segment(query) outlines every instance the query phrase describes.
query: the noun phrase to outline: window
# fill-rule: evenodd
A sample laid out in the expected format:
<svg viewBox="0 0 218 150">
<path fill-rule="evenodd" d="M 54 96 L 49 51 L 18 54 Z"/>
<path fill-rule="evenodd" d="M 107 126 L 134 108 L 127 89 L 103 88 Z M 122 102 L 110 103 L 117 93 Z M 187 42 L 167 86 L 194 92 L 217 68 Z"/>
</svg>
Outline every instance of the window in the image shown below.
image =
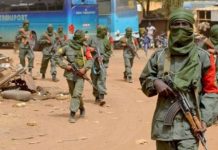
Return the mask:
<svg viewBox="0 0 218 150">
<path fill-rule="evenodd" d="M 96 4 L 96 0 L 72 0 L 72 5 L 85 4 Z"/>
<path fill-rule="evenodd" d="M 198 16 L 199 19 L 202 20 L 210 20 L 211 18 L 211 12 L 209 11 L 199 11 Z"/>
<path fill-rule="evenodd" d="M 99 14 L 111 14 L 111 0 L 99 0 L 97 1 L 98 5 L 98 8 Z"/>
<path fill-rule="evenodd" d="M 116 11 L 119 11 L 117 12 L 122 11 L 136 10 L 136 2 L 133 0 L 116 0 L 116 6 L 117 4 Z"/>
<path fill-rule="evenodd" d="M 64 0 L 2 0 L 0 3 L 0 10 L 1 12 L 10 11 L 36 11 L 57 10 L 63 10 L 64 2 Z"/>
</svg>

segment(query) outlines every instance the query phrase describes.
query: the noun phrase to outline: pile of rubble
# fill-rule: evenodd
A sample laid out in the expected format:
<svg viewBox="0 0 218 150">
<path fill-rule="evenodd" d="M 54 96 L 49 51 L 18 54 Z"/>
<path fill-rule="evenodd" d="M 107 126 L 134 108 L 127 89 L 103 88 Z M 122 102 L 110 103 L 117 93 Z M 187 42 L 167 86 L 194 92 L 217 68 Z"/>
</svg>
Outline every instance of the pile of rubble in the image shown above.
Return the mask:
<svg viewBox="0 0 218 150">
<path fill-rule="evenodd" d="M 68 92 L 62 92 L 60 88 L 58 92 L 58 88 L 52 88 L 36 87 L 36 86 L 33 79 L 31 75 L 27 73 L 26 68 L 25 68 L 20 65 L 15 66 L 12 64 L 12 60 L 8 57 L 1 54 L 0 55 L 0 90 L 2 98 L 7 99 L 12 99 L 22 101 L 28 101 L 31 99 L 36 100 L 57 99 L 68 99 L 69 97 Z"/>
</svg>

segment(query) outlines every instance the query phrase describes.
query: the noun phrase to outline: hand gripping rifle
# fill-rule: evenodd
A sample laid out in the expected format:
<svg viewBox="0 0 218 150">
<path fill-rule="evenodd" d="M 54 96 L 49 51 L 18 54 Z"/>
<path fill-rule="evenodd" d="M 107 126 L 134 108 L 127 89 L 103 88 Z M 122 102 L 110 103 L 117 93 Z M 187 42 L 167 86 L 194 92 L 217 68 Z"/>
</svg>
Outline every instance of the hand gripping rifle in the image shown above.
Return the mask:
<svg viewBox="0 0 218 150">
<path fill-rule="evenodd" d="M 79 70 L 74 63 L 70 63 L 70 64 L 72 67 L 72 71 L 74 75 L 80 77 L 89 82 L 92 87 L 97 90 L 97 87 L 92 83 L 91 78 L 90 80 L 86 74 L 82 74 Z"/>
<path fill-rule="evenodd" d="M 50 35 L 46 34 L 44 36 L 51 44 L 51 46 L 49 48 L 49 52 L 52 52 L 50 53 L 55 54 L 55 53 L 57 49 L 58 43 L 56 40 L 53 44 L 51 37 L 48 36 Z"/>
<path fill-rule="evenodd" d="M 103 63 L 103 60 L 101 59 L 102 57 L 100 51 L 98 47 L 96 47 L 96 52 L 97 54 L 95 60 L 96 58 L 101 70 L 104 71 L 105 71 L 105 67 Z"/>
<path fill-rule="evenodd" d="M 196 133 L 198 134 L 195 134 L 196 138 L 201 141 L 201 143 L 205 150 L 207 150 L 206 140 L 203 133 L 203 128 L 201 122 L 197 116 L 196 113 L 193 108 L 192 109 L 188 101 L 188 100 L 183 92 L 175 90 L 174 91 L 175 95 L 174 99 L 176 99 L 176 102 L 173 103 L 169 109 L 165 117 L 164 124 L 165 125 L 172 125 L 173 123 L 174 118 L 179 111 L 182 110 L 182 112 L 187 120 L 189 124 L 190 125 L 193 132 L 197 130 L 198 131 L 201 131 Z M 173 85 L 172 87 L 172 81 L 169 81 L 168 84 L 172 89 Z"/>
<path fill-rule="evenodd" d="M 132 54 L 138 58 L 139 59 L 140 59 L 139 55 L 138 55 L 134 41 L 132 39 L 132 44 L 130 44 L 127 42 L 126 41 L 126 46 L 129 47 L 130 50 Z"/>
</svg>

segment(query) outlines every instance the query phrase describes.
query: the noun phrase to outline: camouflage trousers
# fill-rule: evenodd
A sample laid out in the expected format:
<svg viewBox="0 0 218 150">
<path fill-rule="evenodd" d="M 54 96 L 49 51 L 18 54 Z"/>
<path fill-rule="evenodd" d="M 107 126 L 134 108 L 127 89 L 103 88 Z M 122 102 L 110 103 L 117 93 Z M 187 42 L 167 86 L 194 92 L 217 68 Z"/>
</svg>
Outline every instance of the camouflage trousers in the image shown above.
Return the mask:
<svg viewBox="0 0 218 150">
<path fill-rule="evenodd" d="M 198 150 L 199 143 L 194 139 L 187 139 L 185 140 L 166 141 L 156 141 L 156 150 Z"/>
<path fill-rule="evenodd" d="M 31 69 L 33 68 L 34 60 L 34 53 L 31 49 L 27 48 L 23 48 L 19 50 L 19 55 L 20 63 L 24 68 L 26 65 L 25 59 L 27 55 L 28 63 L 28 68 Z"/>
<path fill-rule="evenodd" d="M 68 85 L 69 89 L 69 92 L 71 96 L 70 109 L 71 112 L 77 112 L 79 108 L 80 109 L 84 108 L 83 100 L 82 99 L 82 95 L 84 87 L 84 79 L 80 78 L 79 78 L 75 81 L 71 80 L 67 80 Z"/>
<path fill-rule="evenodd" d="M 106 93 L 106 78 L 107 72 L 106 68 L 103 70 L 99 70 L 99 72 L 98 73 L 94 73 L 93 69 L 91 72 L 91 77 L 93 84 L 97 89 L 93 88 L 93 94 L 96 98 L 97 97 L 100 95 L 105 95 Z"/>
<path fill-rule="evenodd" d="M 52 55 L 43 55 L 42 61 L 41 64 L 40 73 L 45 74 L 48 66 L 49 60 L 51 64 L 51 70 L 50 71 L 51 75 L 56 75 L 57 73 L 56 68 L 56 64 L 54 58 L 54 56 Z"/>
<path fill-rule="evenodd" d="M 130 77 L 132 77 L 132 70 L 131 70 L 133 65 L 134 59 L 134 57 L 128 58 L 130 57 L 125 57 L 124 55 L 124 63 L 125 67 L 124 76 L 125 78 Z"/>
</svg>

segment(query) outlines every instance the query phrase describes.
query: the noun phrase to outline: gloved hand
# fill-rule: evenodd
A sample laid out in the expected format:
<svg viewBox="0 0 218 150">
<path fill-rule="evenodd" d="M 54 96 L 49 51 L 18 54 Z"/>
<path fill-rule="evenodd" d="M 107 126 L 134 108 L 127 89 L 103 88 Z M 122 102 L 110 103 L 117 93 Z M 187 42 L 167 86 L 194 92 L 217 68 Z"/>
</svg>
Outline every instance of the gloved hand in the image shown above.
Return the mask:
<svg viewBox="0 0 218 150">
<path fill-rule="evenodd" d="M 155 89 L 158 91 L 156 92 L 160 94 L 160 95 L 165 97 L 170 96 L 175 96 L 175 94 L 171 88 L 165 83 L 161 80 L 160 79 L 156 79 L 154 82 Z"/>
</svg>

